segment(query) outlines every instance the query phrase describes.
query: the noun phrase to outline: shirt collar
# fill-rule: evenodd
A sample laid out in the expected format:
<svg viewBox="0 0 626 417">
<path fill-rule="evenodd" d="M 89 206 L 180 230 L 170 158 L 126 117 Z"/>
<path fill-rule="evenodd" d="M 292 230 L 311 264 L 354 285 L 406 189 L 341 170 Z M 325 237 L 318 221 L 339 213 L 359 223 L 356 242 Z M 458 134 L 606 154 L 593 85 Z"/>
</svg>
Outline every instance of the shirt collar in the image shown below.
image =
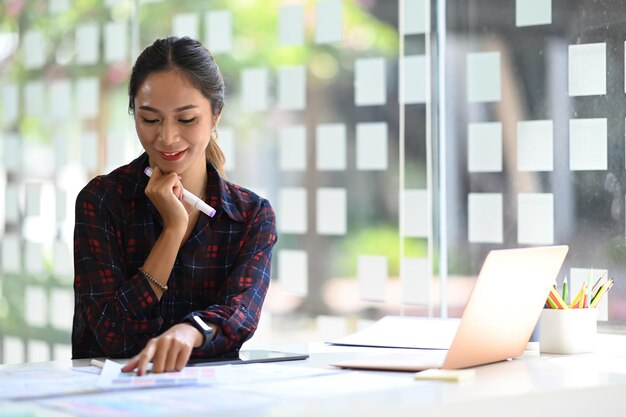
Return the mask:
<svg viewBox="0 0 626 417">
<path fill-rule="evenodd" d="M 207 167 L 208 179 L 206 189 L 206 195 L 209 197 L 207 203 L 216 209 L 216 216 L 218 216 L 223 212 L 230 218 L 237 222 L 245 222 L 245 217 L 235 197 L 237 188 L 227 181 L 223 179 L 213 164 L 207 161 L 206 165 Z M 148 165 L 148 156 L 145 152 L 129 164 L 119 168 L 120 174 L 118 178 L 121 197 L 128 200 L 144 199 L 149 201 L 144 193 L 148 182 L 148 176 L 143 172 Z"/>
</svg>

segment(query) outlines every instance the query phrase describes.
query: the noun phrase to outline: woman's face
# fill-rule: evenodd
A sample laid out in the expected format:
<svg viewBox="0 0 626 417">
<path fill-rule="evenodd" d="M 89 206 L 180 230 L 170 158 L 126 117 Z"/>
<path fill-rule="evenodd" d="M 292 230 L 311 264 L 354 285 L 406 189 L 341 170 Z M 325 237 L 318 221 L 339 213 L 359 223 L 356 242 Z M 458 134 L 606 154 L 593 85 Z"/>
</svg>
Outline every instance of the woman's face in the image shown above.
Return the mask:
<svg viewBox="0 0 626 417">
<path fill-rule="evenodd" d="M 213 116 L 210 102 L 176 70 L 151 73 L 139 88 L 134 101 L 136 130 L 142 145 L 149 156 L 151 166 L 157 165 L 164 172 L 176 172 L 181 175 L 192 167 L 204 169 L 206 159 L 205 152 L 211 138 L 212 131 L 219 118 Z"/>
</svg>

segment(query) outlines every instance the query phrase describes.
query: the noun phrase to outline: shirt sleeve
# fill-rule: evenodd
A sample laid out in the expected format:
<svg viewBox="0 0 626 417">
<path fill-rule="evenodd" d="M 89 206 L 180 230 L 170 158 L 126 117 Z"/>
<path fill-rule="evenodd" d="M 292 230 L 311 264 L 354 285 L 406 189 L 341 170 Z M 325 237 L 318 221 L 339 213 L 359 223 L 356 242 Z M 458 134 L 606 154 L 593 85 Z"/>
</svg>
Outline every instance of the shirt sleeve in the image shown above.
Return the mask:
<svg viewBox="0 0 626 417">
<path fill-rule="evenodd" d="M 74 264 L 75 268 L 74 287 L 76 303 L 75 310 L 74 331 L 87 328 L 94 336 L 105 355 L 113 357 L 130 357 L 137 353 L 144 347 L 148 340 L 158 334 L 163 323 L 156 306 L 158 300 L 149 284 L 143 279 L 137 279 L 137 271 L 125 271 L 122 238 L 120 231 L 122 212 L 111 208 L 119 198 L 95 186 L 99 182 L 95 180 L 82 190 L 77 198 L 74 237 Z"/>
<path fill-rule="evenodd" d="M 234 267 L 225 284 L 225 295 L 222 304 L 211 305 L 206 310 L 197 312 L 206 322 L 216 324 L 219 329 L 213 340 L 194 350 L 191 356 L 198 357 L 209 357 L 240 348 L 243 343 L 253 335 L 257 327 L 262 307 L 270 282 L 271 261 L 272 249 L 277 240 L 274 211 L 267 200 L 263 200 L 255 216 L 252 220 L 249 231 L 242 244 L 240 252 Z"/>
</svg>

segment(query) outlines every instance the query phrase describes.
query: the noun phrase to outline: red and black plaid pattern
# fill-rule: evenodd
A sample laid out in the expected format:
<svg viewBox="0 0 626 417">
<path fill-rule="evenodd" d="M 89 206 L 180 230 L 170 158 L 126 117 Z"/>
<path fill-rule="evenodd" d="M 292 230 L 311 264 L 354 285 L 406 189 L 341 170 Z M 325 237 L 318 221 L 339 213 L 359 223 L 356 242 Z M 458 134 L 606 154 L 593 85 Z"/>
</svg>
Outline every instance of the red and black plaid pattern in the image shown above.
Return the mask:
<svg viewBox="0 0 626 417">
<path fill-rule="evenodd" d="M 216 324 L 220 329 L 214 340 L 202 351 L 195 349 L 192 356 L 211 356 L 239 348 L 256 330 L 262 306 L 270 281 L 271 253 L 277 239 L 274 213 L 268 201 L 221 178 L 212 165 L 208 163 L 207 202 L 218 211 L 213 218 L 201 215 L 188 240 L 181 246 L 167 285 L 169 289 L 159 301 L 148 282 L 137 273 L 162 230 L 162 218 L 144 193 L 149 178 L 142 173 L 149 161 L 144 154 L 131 163 L 90 181 L 77 198 L 74 238 L 75 292 L 75 308 L 72 337 L 73 359 L 99 356 L 129 357 L 138 353 L 150 339 L 183 320 L 192 310 L 200 313 L 206 321 Z"/>
</svg>

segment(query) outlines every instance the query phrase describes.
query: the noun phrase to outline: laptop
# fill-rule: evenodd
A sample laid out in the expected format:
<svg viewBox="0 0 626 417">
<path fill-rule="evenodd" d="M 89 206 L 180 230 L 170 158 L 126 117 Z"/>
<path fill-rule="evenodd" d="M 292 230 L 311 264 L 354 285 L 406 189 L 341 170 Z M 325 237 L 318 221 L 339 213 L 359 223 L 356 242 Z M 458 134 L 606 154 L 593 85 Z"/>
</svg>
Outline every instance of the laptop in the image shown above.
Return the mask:
<svg viewBox="0 0 626 417">
<path fill-rule="evenodd" d="M 466 305 L 456 333 L 448 350 L 432 350 L 412 349 L 405 352 L 362 357 L 331 364 L 341 368 L 375 370 L 404 371 L 418 371 L 435 368 L 448 369 L 459 369 L 497 362 L 521 355 L 524 351 L 546 301 L 551 287 L 555 282 L 568 250 L 568 246 L 557 246 L 496 250 L 489 252 L 484 262 Z"/>
</svg>

